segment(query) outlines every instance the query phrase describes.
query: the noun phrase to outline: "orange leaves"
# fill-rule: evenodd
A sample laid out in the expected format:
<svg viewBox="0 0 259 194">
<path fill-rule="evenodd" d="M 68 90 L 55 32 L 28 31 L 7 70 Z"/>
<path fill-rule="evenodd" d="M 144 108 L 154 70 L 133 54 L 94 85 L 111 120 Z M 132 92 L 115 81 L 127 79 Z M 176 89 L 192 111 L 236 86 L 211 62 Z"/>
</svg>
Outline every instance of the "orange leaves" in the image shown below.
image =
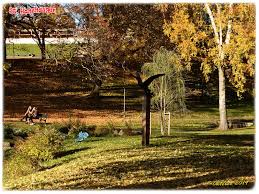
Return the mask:
<svg viewBox="0 0 259 194">
<path fill-rule="evenodd" d="M 168 6 L 170 5 L 166 4 L 157 4 L 153 6 L 155 7 L 154 8 L 157 10 L 162 12 L 163 13 L 167 11 L 168 10 Z"/>
</svg>

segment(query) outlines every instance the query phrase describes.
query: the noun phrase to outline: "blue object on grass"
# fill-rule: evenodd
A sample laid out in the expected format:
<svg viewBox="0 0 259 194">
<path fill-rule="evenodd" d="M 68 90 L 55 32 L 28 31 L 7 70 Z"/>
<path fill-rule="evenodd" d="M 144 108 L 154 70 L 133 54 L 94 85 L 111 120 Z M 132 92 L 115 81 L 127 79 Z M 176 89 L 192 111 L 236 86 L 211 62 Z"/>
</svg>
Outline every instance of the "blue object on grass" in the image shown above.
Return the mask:
<svg viewBox="0 0 259 194">
<path fill-rule="evenodd" d="M 80 142 L 88 138 L 89 134 L 86 132 L 84 132 L 80 131 L 77 138 L 76 137 L 76 142 Z"/>
</svg>

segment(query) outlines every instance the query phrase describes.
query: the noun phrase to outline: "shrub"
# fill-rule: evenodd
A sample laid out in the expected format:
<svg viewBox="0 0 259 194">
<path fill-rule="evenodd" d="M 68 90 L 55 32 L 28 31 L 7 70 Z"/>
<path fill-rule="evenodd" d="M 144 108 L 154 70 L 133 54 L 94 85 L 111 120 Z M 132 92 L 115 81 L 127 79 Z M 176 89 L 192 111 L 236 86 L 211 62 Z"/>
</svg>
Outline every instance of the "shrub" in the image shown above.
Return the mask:
<svg viewBox="0 0 259 194">
<path fill-rule="evenodd" d="M 75 136 L 81 131 L 84 132 L 88 132 L 90 136 L 93 135 L 94 135 L 94 130 L 95 132 L 96 126 L 94 125 L 88 125 L 84 122 L 82 122 L 79 118 L 73 119 L 70 117 L 68 121 L 67 121 L 62 124 L 56 124 L 57 127 L 60 132 L 70 135 Z"/>
<path fill-rule="evenodd" d="M 132 121 L 126 121 L 125 124 L 125 130 L 124 130 L 126 135 L 132 135 L 132 131 L 133 131 L 135 127 Z"/>
<path fill-rule="evenodd" d="M 33 130 L 29 128 L 15 128 L 13 125 L 9 124 L 4 124 L 4 137 L 5 141 L 6 139 L 10 140 L 8 139 L 13 139 L 17 137 L 23 138 L 23 139 L 28 137 L 28 133 L 29 133 Z"/>
<path fill-rule="evenodd" d="M 41 165 L 43 161 L 49 160 L 53 158 L 64 140 L 64 136 L 53 127 L 38 127 L 34 133 L 30 133 L 28 137 L 25 140 L 21 138 L 17 139 L 16 140 L 15 148 L 11 156 L 5 157 L 4 164 L 4 175 L 6 179 L 13 178 L 26 175 L 41 169 Z"/>
<path fill-rule="evenodd" d="M 84 123 L 80 123 L 82 124 L 73 125 L 72 128 L 69 129 L 69 133 L 67 134 L 72 135 L 77 135 L 80 131 L 84 132 L 88 132 L 90 134 L 88 135 L 93 135 L 95 130 L 96 130 L 96 126 L 94 125 L 87 125 Z"/>
<path fill-rule="evenodd" d="M 93 135 L 98 137 L 101 136 L 105 136 L 109 134 L 111 134 L 111 132 L 109 128 L 105 127 L 100 127 L 98 126 L 95 130 Z"/>
<path fill-rule="evenodd" d="M 12 65 L 9 63 L 4 62 L 3 65 L 4 75 L 8 75 L 11 70 Z"/>
<path fill-rule="evenodd" d="M 8 144 L 10 145 L 6 147 L 9 147 L 9 146 L 13 147 L 18 139 L 24 139 L 28 137 L 28 136 L 27 132 L 23 131 L 24 130 L 14 129 L 12 125 L 8 124 L 5 124 L 4 127 L 4 141 L 6 144 L 4 145 L 8 145 Z M 4 151 L 9 151 L 9 148 L 8 149 L 4 149 Z"/>
<path fill-rule="evenodd" d="M 43 161 L 49 160 L 53 158 L 55 153 L 59 148 L 64 140 L 64 136 L 60 133 L 54 128 L 50 128 L 44 127 L 46 128 L 40 128 L 36 130 L 34 134 L 29 135 L 29 137 L 24 141 L 19 141 L 16 146 L 16 154 L 21 155 L 30 160 L 32 164 L 37 165 L 41 165 L 39 164 Z"/>
<path fill-rule="evenodd" d="M 110 121 L 108 121 L 106 125 L 106 126 L 101 127 L 97 127 L 94 134 L 96 136 L 109 136 L 109 135 L 113 136 L 132 135 L 133 133 L 134 128 L 135 128 L 134 124 L 130 121 L 126 121 L 124 124 L 124 126 L 119 127 L 114 124 L 114 122 Z"/>
<path fill-rule="evenodd" d="M 67 124 L 61 123 L 53 123 L 52 126 L 54 128 L 59 132 L 64 134 L 68 134 L 69 130 L 69 128 L 65 125 Z"/>
<path fill-rule="evenodd" d="M 119 130 L 112 121 L 108 121 L 106 125 L 107 126 L 101 126 L 97 127 L 94 133 L 95 136 L 105 136 L 109 135 L 113 136 L 117 134 L 115 133 L 118 133 Z"/>
<path fill-rule="evenodd" d="M 112 133 L 116 130 L 116 126 L 115 125 L 112 121 L 108 121 L 107 123 L 107 127 L 108 133 Z"/>
<path fill-rule="evenodd" d="M 4 139 L 13 139 L 14 137 L 14 131 L 12 126 L 8 124 L 4 125 Z"/>
</svg>

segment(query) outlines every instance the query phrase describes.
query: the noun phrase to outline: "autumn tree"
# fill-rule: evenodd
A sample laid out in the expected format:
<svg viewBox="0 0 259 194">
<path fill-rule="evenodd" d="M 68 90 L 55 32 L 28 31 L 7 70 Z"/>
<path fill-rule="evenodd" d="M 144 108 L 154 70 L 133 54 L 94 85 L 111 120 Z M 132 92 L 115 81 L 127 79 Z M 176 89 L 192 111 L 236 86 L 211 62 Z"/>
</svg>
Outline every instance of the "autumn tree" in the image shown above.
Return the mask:
<svg viewBox="0 0 259 194">
<path fill-rule="evenodd" d="M 120 66 L 123 62 L 129 71 L 139 70 L 144 63 L 152 60 L 153 53 L 162 46 L 168 46 L 169 41 L 164 34 L 162 29 L 163 21 L 162 14 L 151 5 L 117 4 L 69 4 L 65 6 L 70 15 L 77 21 L 77 30 L 80 31 L 75 38 L 76 39 L 75 44 L 71 45 L 60 44 L 60 49 L 56 49 L 50 54 L 55 55 L 56 52 L 57 54 L 55 58 L 60 58 L 64 54 L 66 61 L 71 64 L 76 64 L 82 68 L 86 78 L 95 85 L 91 95 L 98 96 L 102 82 L 113 74 L 112 68 Z M 68 53 L 69 47 L 71 51 L 68 56 L 64 53 Z M 77 41 L 77 39 L 84 40 L 83 42 Z"/>
<path fill-rule="evenodd" d="M 177 52 L 180 54 L 183 64 L 190 67 L 194 61 L 198 61 L 205 77 L 207 81 L 209 81 L 210 75 L 214 70 L 218 70 L 219 90 L 219 103 L 220 123 L 219 128 L 225 130 L 228 128 L 227 121 L 225 86 L 226 78 L 230 81 L 236 89 L 237 95 L 240 96 L 245 92 L 245 86 L 247 78 L 254 76 L 255 54 L 255 8 L 254 4 L 173 4 L 169 5 L 162 5 L 158 8 L 163 12 L 168 12 L 168 7 L 172 6 L 171 11 L 171 20 L 165 20 L 163 28 L 165 33 L 173 44 L 177 47 Z"/>
<path fill-rule="evenodd" d="M 153 5 L 149 4 L 104 4 L 103 7 L 103 13 L 105 18 L 109 21 L 109 25 L 118 32 L 120 38 L 120 42 L 116 46 L 111 48 L 113 51 L 113 59 L 117 61 L 125 61 L 127 66 L 140 70 L 141 66 L 146 62 L 151 61 L 154 53 L 162 46 L 169 48 L 171 45 L 167 37 L 164 35 L 162 27 L 163 25 L 163 19 L 162 14 L 159 10 L 155 9 Z"/>
<path fill-rule="evenodd" d="M 35 39 L 40 49 L 42 59 L 46 59 L 46 38 L 48 33 L 54 29 L 71 28 L 75 28 L 75 23 L 71 17 L 65 13 L 63 7 L 58 4 L 32 4 L 18 3 L 20 4 L 5 5 L 8 7 L 12 7 L 18 10 L 22 8 L 28 8 L 26 9 L 37 7 L 48 6 L 46 7 L 53 6 L 57 9 L 55 14 L 40 13 L 36 13 L 26 14 L 22 15 L 18 13 L 16 14 L 12 14 L 8 13 L 8 9 L 6 9 L 4 15 L 7 20 L 8 18 L 8 28 L 15 31 L 20 30 L 25 30 L 29 33 L 33 32 L 32 33 L 32 38 Z"/>
<path fill-rule="evenodd" d="M 8 30 L 10 27 L 11 15 L 8 13 L 9 11 L 10 4 L 7 4 L 3 6 L 3 57 L 5 61 L 6 57 L 6 39 L 8 36 Z"/>
<path fill-rule="evenodd" d="M 51 57 L 50 58 L 54 63 L 51 65 L 57 66 L 61 64 L 67 68 L 71 68 L 72 67 L 76 68 L 81 69 L 82 75 L 82 79 L 86 82 L 92 83 L 93 87 L 90 96 L 95 97 L 99 96 L 100 89 L 104 80 L 111 79 L 114 72 L 112 64 L 113 64 L 112 56 L 114 55 L 113 48 L 119 43 L 118 39 L 118 34 L 109 24 L 109 22 L 103 15 L 102 5 L 96 4 L 65 4 L 66 11 L 76 22 L 77 26 L 73 44 L 67 44 L 61 40 L 59 44 L 54 47 L 53 48 L 50 53 Z"/>
</svg>

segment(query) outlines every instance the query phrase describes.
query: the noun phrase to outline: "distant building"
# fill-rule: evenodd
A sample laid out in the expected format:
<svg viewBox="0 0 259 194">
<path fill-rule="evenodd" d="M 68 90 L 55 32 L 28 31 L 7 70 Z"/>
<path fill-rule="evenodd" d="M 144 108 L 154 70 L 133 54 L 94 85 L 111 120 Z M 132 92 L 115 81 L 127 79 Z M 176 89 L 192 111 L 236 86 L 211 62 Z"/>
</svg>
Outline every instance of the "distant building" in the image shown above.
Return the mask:
<svg viewBox="0 0 259 194">
<path fill-rule="evenodd" d="M 96 39 L 90 37 L 94 37 L 92 33 L 86 33 L 85 31 L 73 29 L 48 29 L 46 33 L 45 34 L 45 40 L 46 44 L 53 44 L 64 43 L 83 42 L 87 42 L 90 40 L 89 39 L 93 42 L 97 41 L 96 40 Z M 33 37 L 33 30 L 14 30 L 10 29 L 9 28 L 8 33 L 6 40 L 6 44 L 37 44 L 37 40 Z M 39 35 L 41 38 L 42 34 L 39 30 Z"/>
</svg>

